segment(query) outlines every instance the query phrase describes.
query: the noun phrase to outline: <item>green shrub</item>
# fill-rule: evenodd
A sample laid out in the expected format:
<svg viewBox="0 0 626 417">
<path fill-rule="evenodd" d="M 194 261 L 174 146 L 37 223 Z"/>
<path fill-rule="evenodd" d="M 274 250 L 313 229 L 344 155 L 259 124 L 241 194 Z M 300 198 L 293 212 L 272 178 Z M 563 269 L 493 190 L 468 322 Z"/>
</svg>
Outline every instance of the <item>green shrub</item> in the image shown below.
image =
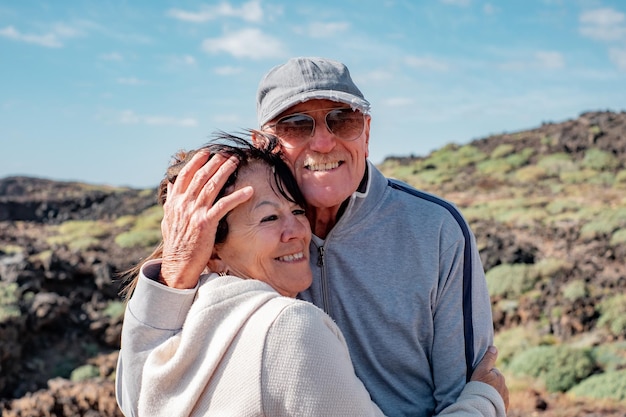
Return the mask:
<svg viewBox="0 0 626 417">
<path fill-rule="evenodd" d="M 544 258 L 536 262 L 532 267 L 533 272 L 537 277 L 546 278 L 552 278 L 556 274 L 562 271 L 567 271 L 572 269 L 573 265 L 565 259 L 557 258 Z"/>
<path fill-rule="evenodd" d="M 131 248 L 135 247 L 144 248 L 154 247 L 161 241 L 161 230 L 132 230 L 127 232 L 124 232 L 116 236 L 114 241 L 120 248 Z"/>
<path fill-rule="evenodd" d="M 59 225 L 57 229 L 58 234 L 62 235 L 71 236 L 89 235 L 95 237 L 102 237 L 108 235 L 108 229 L 105 224 L 99 221 L 81 220 L 69 220 Z"/>
<path fill-rule="evenodd" d="M 595 148 L 591 148 L 586 151 L 582 162 L 582 166 L 594 170 L 599 171 L 610 170 L 614 170 L 619 167 L 620 163 L 619 159 L 614 155 L 612 153 Z"/>
<path fill-rule="evenodd" d="M 525 148 L 520 152 L 509 155 L 505 158 L 506 162 L 512 166 L 516 168 L 526 165 L 535 151 L 533 148 Z"/>
<path fill-rule="evenodd" d="M 618 371 L 612 371 L 591 376 L 569 390 L 569 394 L 579 397 L 593 398 L 598 399 L 611 399 L 619 401 L 626 400 L 626 369 Z"/>
<path fill-rule="evenodd" d="M 563 199 L 558 199 L 551 202 L 546 206 L 546 210 L 549 214 L 554 215 L 569 211 L 573 212 L 577 211 L 580 207 L 580 203 L 578 201 Z"/>
<path fill-rule="evenodd" d="M 588 349 L 578 349 L 562 345 L 558 346 L 537 346 L 524 351 L 514 357 L 510 364 L 509 368 L 514 375 L 524 375 L 540 379 L 545 383 L 546 389 L 550 392 L 565 392 L 593 373 L 596 368 L 595 364 Z"/>
<path fill-rule="evenodd" d="M 67 245 L 70 249 L 77 250 L 83 250 L 93 246 L 97 245 L 100 239 L 110 234 L 110 227 L 103 222 L 99 221 L 77 220 L 69 220 L 52 229 L 55 234 L 47 239 L 48 244 L 52 246 L 57 245 Z"/>
<path fill-rule="evenodd" d="M 622 369 L 626 369 L 626 341 L 617 341 L 619 342 L 608 343 L 604 343 L 592 349 L 592 355 L 596 363 L 606 372 Z"/>
<path fill-rule="evenodd" d="M 145 210 L 138 216 L 134 217 L 134 223 L 128 231 L 121 233 L 115 237 L 115 243 L 122 248 L 138 247 L 145 248 L 153 247 L 161 241 L 161 231 L 160 224 L 163 217 L 163 210 L 161 205 L 155 205 Z M 124 220 L 124 224 L 131 224 L 130 218 Z"/>
<path fill-rule="evenodd" d="M 458 145 L 452 144 L 448 144 L 443 147 L 433 152 L 424 160 L 423 167 L 429 169 L 450 169 L 456 166 L 456 150 L 458 149 Z"/>
<path fill-rule="evenodd" d="M 498 363 L 501 363 L 503 368 L 507 366 L 515 355 L 529 348 L 537 346 L 541 344 L 540 334 L 535 328 L 531 327 L 517 326 L 498 332 L 494 337 L 494 343 L 498 349 Z M 511 302 L 511 300 L 502 300 Z M 499 306 L 502 302 L 498 302 Z"/>
<path fill-rule="evenodd" d="M 597 125 L 593 125 L 588 128 L 589 133 L 595 136 L 602 132 L 602 129 Z"/>
<path fill-rule="evenodd" d="M 136 221 L 137 217 L 133 215 L 126 215 L 118 218 L 113 222 L 116 227 L 126 228 L 127 227 L 132 227 Z"/>
<path fill-rule="evenodd" d="M 585 282 L 581 279 L 579 279 L 569 283 L 563 287 L 562 292 L 564 298 L 572 302 L 581 299 L 585 298 L 588 294 Z"/>
<path fill-rule="evenodd" d="M 615 177 L 615 183 L 620 184 L 626 184 L 626 169 L 623 169 L 618 172 Z"/>
<path fill-rule="evenodd" d="M 517 181 L 530 184 L 535 183 L 547 177 L 549 172 L 544 168 L 536 165 L 530 165 L 521 168 L 514 172 L 514 176 Z"/>
<path fill-rule="evenodd" d="M 68 248 L 76 252 L 98 247 L 100 240 L 94 237 L 84 236 L 75 239 L 67 243 Z"/>
<path fill-rule="evenodd" d="M 599 326 L 606 326 L 612 334 L 619 337 L 626 335 L 626 294 L 617 294 L 602 301 L 599 306 L 599 310 L 601 313 L 598 323 Z"/>
<path fill-rule="evenodd" d="M 0 323 L 1 323 L 8 319 L 21 316 L 21 312 L 19 307 L 18 290 L 18 284 L 0 281 Z"/>
<path fill-rule="evenodd" d="M 603 235 L 608 235 L 612 234 L 615 229 L 614 225 L 608 219 L 604 218 L 597 218 L 592 220 L 582 226 L 580 232 L 580 238 L 584 239 L 593 240 L 597 239 Z"/>
<path fill-rule="evenodd" d="M 134 228 L 139 229 L 154 229 L 156 228 L 160 230 L 160 224 L 163 217 L 163 208 L 159 205 L 155 205 L 145 210 L 137 217 L 136 222 Z"/>
<path fill-rule="evenodd" d="M 596 214 L 586 217 L 594 219 L 587 223 L 581 228 L 580 235 L 581 239 L 595 239 L 603 235 L 611 235 L 619 229 L 623 229 L 626 225 L 626 207 L 619 207 L 614 209 L 606 208 Z"/>
<path fill-rule="evenodd" d="M 488 160 L 485 160 L 477 164 L 476 168 L 481 174 L 489 176 L 502 177 L 507 173 L 513 169 L 513 168 L 506 160 L 502 159 L 492 159 Z"/>
<path fill-rule="evenodd" d="M 544 208 L 521 206 L 504 211 L 495 216 L 495 220 L 501 223 L 518 227 L 531 226 L 537 222 L 540 222 L 546 218 L 546 213 Z"/>
<path fill-rule="evenodd" d="M 414 164 L 408 165 L 403 165 L 397 164 L 393 165 L 389 162 L 385 162 L 386 165 L 382 169 L 386 176 L 401 180 L 402 181 L 409 182 L 411 178 L 415 175 L 420 172 L 421 166 L 420 161 L 416 161 Z"/>
<path fill-rule="evenodd" d="M 125 307 L 125 303 L 118 301 L 111 301 L 107 306 L 103 312 L 104 315 L 111 318 L 118 318 L 123 316 L 124 315 Z"/>
<path fill-rule="evenodd" d="M 155 189 L 153 188 L 142 189 L 139 195 L 142 197 L 148 197 L 152 195 L 155 195 L 155 197 L 157 193 Z"/>
<path fill-rule="evenodd" d="M 620 229 L 614 232 L 611 238 L 610 244 L 613 246 L 617 246 L 619 245 L 626 244 L 626 228 L 622 229 Z"/>
<path fill-rule="evenodd" d="M 588 169 L 581 169 L 583 170 L 570 171 L 566 171 L 559 173 L 559 179 L 563 182 L 569 184 L 583 184 L 591 182 L 594 179 L 598 177 L 599 172 L 594 170 Z"/>
<path fill-rule="evenodd" d="M 559 143 L 558 138 L 552 136 L 546 135 L 547 136 L 543 136 L 540 141 L 542 145 L 555 146 Z"/>
<path fill-rule="evenodd" d="M 455 157 L 456 162 L 456 166 L 460 168 L 470 165 L 475 164 L 486 159 L 487 155 L 475 146 L 471 145 L 464 145 L 457 150 Z"/>
<path fill-rule="evenodd" d="M 544 168 L 548 174 L 557 176 L 563 172 L 572 171 L 576 171 L 577 169 L 576 165 L 572 158 L 569 154 L 565 153 L 554 153 L 554 154 L 543 156 L 537 163 L 538 166 Z"/>
<path fill-rule="evenodd" d="M 507 298 L 516 298 L 532 288 L 537 280 L 537 276 L 531 273 L 531 266 L 524 264 L 501 264 L 489 269 L 486 273 L 486 278 L 489 294 L 493 296 L 503 296 Z"/>
<path fill-rule="evenodd" d="M 453 180 L 455 176 L 455 172 L 449 170 L 443 169 L 435 169 L 433 170 L 423 170 L 416 174 L 418 180 L 425 182 L 426 184 L 435 185 L 439 185 L 443 183 L 448 182 Z"/>
<path fill-rule="evenodd" d="M 93 378 L 97 378 L 101 375 L 97 366 L 87 364 L 89 365 L 84 365 L 77 368 L 72 371 L 70 375 L 70 380 L 74 382 L 78 382 Z"/>
<path fill-rule="evenodd" d="M 512 144 L 508 144 L 504 143 L 506 144 L 501 144 L 499 145 L 491 152 L 490 157 L 492 159 L 496 159 L 508 156 L 509 155 L 514 151 L 515 148 Z"/>
<path fill-rule="evenodd" d="M 474 145 L 469 145 L 459 146 L 455 144 L 449 144 L 433 152 L 426 158 L 417 162 L 415 166 L 411 169 L 411 175 L 416 175 L 427 184 L 437 185 L 452 180 L 461 168 L 472 165 L 487 158 L 487 155 Z M 395 177 L 407 179 L 409 176 L 406 172 L 395 168 L 393 171 Z M 399 175 L 404 172 L 404 176 Z M 412 180 L 407 182 L 413 183 Z"/>
<path fill-rule="evenodd" d="M 1 245 L 0 248 L 0 253 L 5 253 L 3 254 L 11 255 L 23 252 L 24 251 L 24 247 L 17 245 L 8 244 L 6 245 Z"/>
</svg>

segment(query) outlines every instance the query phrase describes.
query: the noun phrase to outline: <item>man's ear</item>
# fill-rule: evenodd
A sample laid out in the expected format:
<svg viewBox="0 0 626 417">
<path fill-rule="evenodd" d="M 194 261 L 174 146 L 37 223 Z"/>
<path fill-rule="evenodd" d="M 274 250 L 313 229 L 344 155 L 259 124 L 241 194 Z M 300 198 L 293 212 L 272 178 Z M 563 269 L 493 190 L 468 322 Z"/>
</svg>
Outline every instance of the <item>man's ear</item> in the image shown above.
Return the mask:
<svg viewBox="0 0 626 417">
<path fill-rule="evenodd" d="M 280 152 L 281 149 L 280 142 L 273 142 L 278 139 L 273 134 L 269 133 L 267 134 L 261 131 L 257 130 L 251 130 L 251 139 L 253 144 L 256 148 L 265 150 L 269 150 L 273 153 Z"/>
<path fill-rule="evenodd" d="M 365 149 L 366 147 L 365 153 L 366 159 L 369 155 L 369 146 L 370 130 L 371 116 L 367 115 L 365 122 L 365 132 L 364 132 L 366 136 L 365 143 Z"/>
<path fill-rule="evenodd" d="M 211 272 L 220 273 L 220 272 L 224 272 L 228 270 L 228 268 L 225 262 L 219 257 L 218 253 L 214 249 L 210 259 L 209 260 L 207 264 L 207 266 Z"/>
<path fill-rule="evenodd" d="M 252 130 L 251 133 L 251 139 L 254 146 L 258 148 L 264 145 L 266 141 L 266 139 L 263 134 L 256 130 Z"/>
</svg>

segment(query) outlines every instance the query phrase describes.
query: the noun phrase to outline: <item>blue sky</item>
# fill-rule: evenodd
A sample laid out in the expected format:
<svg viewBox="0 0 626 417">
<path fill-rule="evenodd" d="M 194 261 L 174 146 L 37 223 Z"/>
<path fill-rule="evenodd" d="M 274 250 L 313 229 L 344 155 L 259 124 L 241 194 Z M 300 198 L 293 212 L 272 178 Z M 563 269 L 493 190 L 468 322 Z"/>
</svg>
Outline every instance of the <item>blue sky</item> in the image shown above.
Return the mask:
<svg viewBox="0 0 626 417">
<path fill-rule="evenodd" d="M 517 131 L 578 117 L 584 110 L 626 110 L 626 3 L 619 0 L 403 0 L 186 1 L 141 0 L 0 1 L 0 176 L 21 175 L 102 184 L 150 187 L 157 184 L 172 154 L 180 149 L 200 146 L 218 129 L 232 132 L 256 126 L 255 95 L 258 82 L 267 70 L 293 56 L 324 56 L 345 62 L 372 107 L 371 161 L 379 163 L 387 156 L 424 155 L 448 143 L 464 143 L 496 133 Z"/>
</svg>

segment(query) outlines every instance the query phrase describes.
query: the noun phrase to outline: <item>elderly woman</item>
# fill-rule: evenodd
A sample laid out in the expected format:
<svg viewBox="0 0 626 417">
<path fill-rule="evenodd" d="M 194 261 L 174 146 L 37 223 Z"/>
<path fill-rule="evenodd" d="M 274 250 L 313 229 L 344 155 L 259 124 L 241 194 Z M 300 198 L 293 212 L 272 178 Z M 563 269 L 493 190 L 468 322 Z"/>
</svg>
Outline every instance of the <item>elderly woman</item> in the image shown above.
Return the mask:
<svg viewBox="0 0 626 417">
<path fill-rule="evenodd" d="M 275 139 L 267 135 L 267 147 L 259 149 L 238 138 L 221 135 L 220 140 L 190 155 L 180 154 L 160 187 L 160 200 L 164 205 L 164 216 L 175 216 L 181 229 L 163 230 L 164 242 L 141 267 L 138 276 L 130 286 L 131 296 L 126 310 L 117 375 L 117 399 L 126 416 L 379 416 L 383 415 L 354 372 L 346 344 L 339 329 L 325 313 L 310 303 L 296 299 L 296 295 L 311 284 L 312 277 L 308 260 L 311 231 L 304 211 L 305 203 L 290 170 L 275 150 Z M 505 416 L 504 400 L 495 388 L 504 386 L 502 377 L 491 372 L 496 354 L 490 351 L 473 376 L 494 385 L 469 381 L 457 402 L 441 412 L 441 416 Z M 168 258 L 172 252 L 180 255 L 180 247 L 188 246 L 192 235 L 196 240 L 191 243 L 208 248 L 204 256 Z M 166 266 L 173 262 L 182 262 L 187 267 L 183 276 L 169 275 Z M 213 183 L 217 169 L 232 172 L 225 184 Z M 233 164 L 223 164 L 225 158 L 232 158 Z M 200 234 L 191 229 L 204 228 Z"/>
</svg>

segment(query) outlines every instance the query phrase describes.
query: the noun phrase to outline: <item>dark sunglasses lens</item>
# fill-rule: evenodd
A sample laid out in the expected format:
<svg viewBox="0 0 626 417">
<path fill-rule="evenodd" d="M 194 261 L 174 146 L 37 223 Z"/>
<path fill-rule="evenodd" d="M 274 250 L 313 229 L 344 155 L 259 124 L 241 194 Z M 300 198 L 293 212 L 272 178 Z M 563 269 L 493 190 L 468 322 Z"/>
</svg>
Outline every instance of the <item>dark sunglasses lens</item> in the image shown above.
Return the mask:
<svg viewBox="0 0 626 417">
<path fill-rule="evenodd" d="M 364 127 L 364 118 L 362 113 L 351 109 L 337 109 L 329 112 L 326 117 L 326 122 L 329 129 L 338 137 L 344 140 L 354 140 L 362 134 Z"/>
<path fill-rule="evenodd" d="M 280 137 L 286 140 L 291 140 L 295 141 L 304 140 L 310 137 L 314 129 L 314 119 L 310 116 L 303 114 L 295 114 L 293 115 L 287 116 L 277 122 L 275 126 L 276 134 Z"/>
</svg>

